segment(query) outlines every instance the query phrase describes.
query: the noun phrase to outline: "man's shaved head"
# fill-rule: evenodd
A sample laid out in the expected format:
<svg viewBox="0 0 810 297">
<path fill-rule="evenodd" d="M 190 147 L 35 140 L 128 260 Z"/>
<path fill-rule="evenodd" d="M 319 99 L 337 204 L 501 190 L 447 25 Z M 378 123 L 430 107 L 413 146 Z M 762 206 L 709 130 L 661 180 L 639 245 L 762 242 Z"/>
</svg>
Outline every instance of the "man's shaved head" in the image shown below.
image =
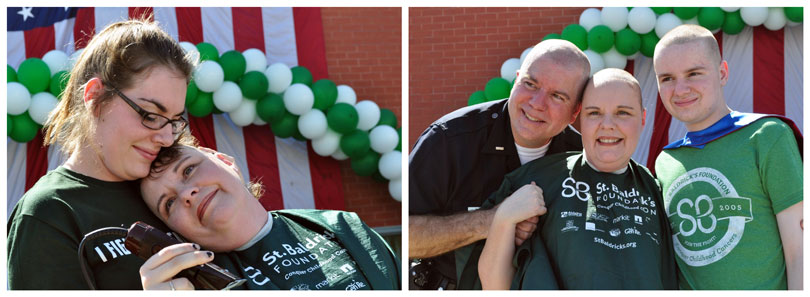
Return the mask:
<svg viewBox="0 0 810 297">
<path fill-rule="evenodd" d="M 520 67 L 519 74 L 527 73 L 530 66 L 539 59 L 548 59 L 558 64 L 567 66 L 573 69 L 580 69 L 582 72 L 581 80 L 579 84 L 579 95 L 576 99 L 581 102 L 582 90 L 590 74 L 590 64 L 587 56 L 572 43 L 568 41 L 559 39 L 550 39 L 541 42 L 534 46 L 527 55 Z"/>
<path fill-rule="evenodd" d="M 718 65 L 722 62 L 719 46 L 713 34 L 707 29 L 698 25 L 687 24 L 685 25 L 681 25 L 673 29 L 664 35 L 662 39 L 656 45 L 653 58 L 655 59 L 663 49 L 671 45 L 677 45 L 691 43 L 695 42 L 702 45 L 705 50 L 706 56 L 711 58 L 712 62 Z"/>
</svg>

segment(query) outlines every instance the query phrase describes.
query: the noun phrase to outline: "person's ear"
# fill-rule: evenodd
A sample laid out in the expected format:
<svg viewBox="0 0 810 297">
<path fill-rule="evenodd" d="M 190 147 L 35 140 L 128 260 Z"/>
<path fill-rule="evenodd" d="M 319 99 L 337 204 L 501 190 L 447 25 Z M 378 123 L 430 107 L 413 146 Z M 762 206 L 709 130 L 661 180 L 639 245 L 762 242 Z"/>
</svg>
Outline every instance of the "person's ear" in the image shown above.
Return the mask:
<svg viewBox="0 0 810 297">
<path fill-rule="evenodd" d="M 642 111 L 642 128 L 646 123 L 646 115 L 647 111 L 645 107 L 644 109 L 642 106 L 643 113 Z"/>
<path fill-rule="evenodd" d="M 102 95 L 103 91 L 103 84 L 100 78 L 96 77 L 92 77 L 85 85 L 83 96 L 83 101 L 86 108 L 91 110 L 95 115 L 96 113 L 97 101 L 94 101 Z"/>
<path fill-rule="evenodd" d="M 571 124 L 575 123 L 578 118 L 578 116 L 580 113 L 581 111 L 582 103 L 580 100 L 580 102 L 576 104 L 575 109 L 573 113 L 569 122 L 569 124 Z"/>
<path fill-rule="evenodd" d="M 721 86 L 725 86 L 729 78 L 729 72 L 728 68 L 727 61 L 723 60 L 719 67 L 720 76 L 720 80 Z"/>
</svg>

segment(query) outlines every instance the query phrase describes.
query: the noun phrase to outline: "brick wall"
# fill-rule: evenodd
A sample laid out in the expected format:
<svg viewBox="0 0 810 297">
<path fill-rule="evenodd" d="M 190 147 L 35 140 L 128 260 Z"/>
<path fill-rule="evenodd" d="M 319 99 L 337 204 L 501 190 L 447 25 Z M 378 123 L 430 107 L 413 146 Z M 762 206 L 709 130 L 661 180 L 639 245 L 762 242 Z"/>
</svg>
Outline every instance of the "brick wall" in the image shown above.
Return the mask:
<svg viewBox="0 0 810 297">
<path fill-rule="evenodd" d="M 587 8 L 409 8 L 409 150 L 428 125 L 443 115 L 466 105 L 470 95 L 477 90 L 482 90 L 489 79 L 500 76 L 500 67 L 505 60 L 518 57 L 527 48 L 541 41 L 544 36 L 550 33 L 560 33 L 565 26 L 578 22 L 580 13 Z"/>
<path fill-rule="evenodd" d="M 402 97 L 401 64 L 401 21 L 401 8 L 321 8 L 329 78 L 337 84 L 347 84 L 355 90 L 358 100 L 372 100 L 381 108 L 390 109 L 397 116 L 398 124 L 402 125 L 401 108 Z M 401 203 L 392 199 L 388 192 L 388 182 L 378 182 L 369 177 L 361 177 L 355 174 L 350 166 L 350 160 L 341 161 L 346 210 L 357 212 L 366 223 L 373 227 L 401 225 Z"/>
</svg>

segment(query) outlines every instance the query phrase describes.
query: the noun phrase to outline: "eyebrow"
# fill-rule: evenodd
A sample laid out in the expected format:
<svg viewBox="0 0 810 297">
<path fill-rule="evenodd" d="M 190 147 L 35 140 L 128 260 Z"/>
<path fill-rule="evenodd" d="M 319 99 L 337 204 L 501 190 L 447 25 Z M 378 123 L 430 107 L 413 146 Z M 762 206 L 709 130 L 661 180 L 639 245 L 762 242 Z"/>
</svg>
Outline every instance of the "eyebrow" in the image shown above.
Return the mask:
<svg viewBox="0 0 810 297">
<path fill-rule="evenodd" d="M 139 97 L 141 98 L 136 98 L 138 99 L 152 104 L 157 107 L 160 112 L 165 113 L 167 112 L 167 108 L 162 104 L 158 102 L 158 101 L 154 99 L 145 98 Z M 184 110 L 174 116 L 181 116 L 185 111 L 185 107 Z"/>
<path fill-rule="evenodd" d="M 585 109 L 601 109 L 600 107 L 594 106 L 586 106 L 582 108 Z M 634 109 L 634 107 L 625 105 L 619 105 L 618 108 L 633 109 Z"/>
<path fill-rule="evenodd" d="M 556 93 L 560 94 L 564 96 L 568 99 L 572 98 L 571 97 L 569 94 L 564 91 L 560 90 L 552 90 L 552 93 Z M 537 80 L 530 74 L 526 73 L 526 75 L 525 77 L 532 81 L 532 82 L 536 84 L 537 82 Z"/>
<path fill-rule="evenodd" d="M 686 70 L 685 72 L 687 73 L 699 70 L 704 70 L 707 68 L 703 66 L 697 66 Z M 670 76 L 673 74 L 667 73 L 663 73 L 655 76 L 659 77 Z"/>
</svg>

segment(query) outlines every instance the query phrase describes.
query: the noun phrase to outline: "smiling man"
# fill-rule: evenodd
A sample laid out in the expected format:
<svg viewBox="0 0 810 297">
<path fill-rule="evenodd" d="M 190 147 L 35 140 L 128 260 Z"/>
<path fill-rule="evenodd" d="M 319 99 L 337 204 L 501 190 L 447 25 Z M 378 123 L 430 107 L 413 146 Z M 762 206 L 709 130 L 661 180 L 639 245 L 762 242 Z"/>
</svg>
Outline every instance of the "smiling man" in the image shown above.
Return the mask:
<svg viewBox="0 0 810 297">
<path fill-rule="evenodd" d="M 477 210 L 488 196 L 496 190 L 506 174 L 528 162 L 546 155 L 582 149 L 580 134 L 567 127 L 576 119 L 580 106 L 581 94 L 590 73 L 590 65 L 584 53 L 571 43 L 563 40 L 547 40 L 536 45 L 527 56 L 520 68 L 509 98 L 462 108 L 440 118 L 424 131 L 416 143 L 410 155 L 409 216 L 409 257 L 422 259 L 414 281 L 417 287 L 432 289 L 451 289 L 457 286 L 456 260 L 466 262 L 468 255 L 453 253 L 457 249 L 486 238 L 495 210 Z M 517 225 L 516 243 L 522 243 L 536 228 L 537 217 Z M 470 288 L 462 284 L 459 288 Z M 474 255 L 470 260 L 478 260 Z"/>
<path fill-rule="evenodd" d="M 688 131 L 684 138 L 666 146 L 656 160 L 656 172 L 663 187 L 664 201 L 673 231 L 673 241 L 680 272 L 680 287 L 686 289 L 803 289 L 802 232 L 803 209 L 802 160 L 800 151 L 801 135 L 790 120 L 782 117 L 731 111 L 722 94 L 729 75 L 727 62 L 722 60 L 717 42 L 711 32 L 700 26 L 682 25 L 667 33 L 656 46 L 653 60 L 661 99 L 668 112 L 686 125 Z"/>
</svg>

